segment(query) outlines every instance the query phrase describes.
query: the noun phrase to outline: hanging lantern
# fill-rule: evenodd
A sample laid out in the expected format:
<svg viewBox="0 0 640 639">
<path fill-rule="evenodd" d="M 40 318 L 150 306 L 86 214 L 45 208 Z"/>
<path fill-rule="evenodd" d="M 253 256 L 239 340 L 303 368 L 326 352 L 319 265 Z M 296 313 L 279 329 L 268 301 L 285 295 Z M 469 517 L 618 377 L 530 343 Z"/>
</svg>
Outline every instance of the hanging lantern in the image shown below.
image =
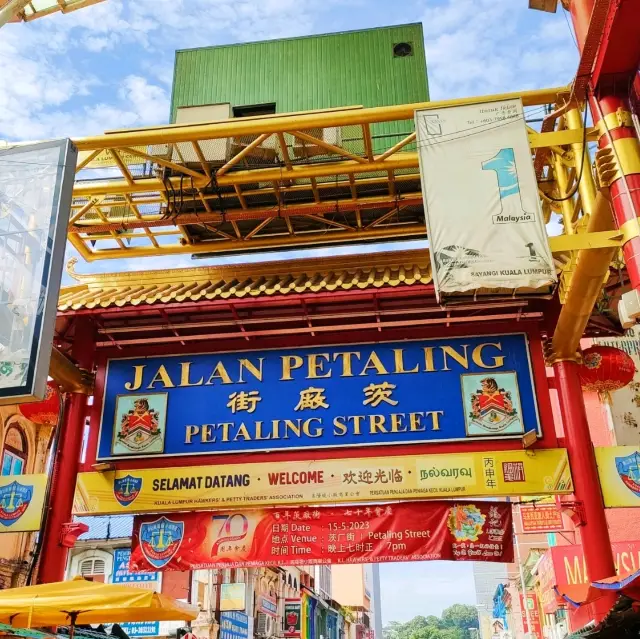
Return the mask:
<svg viewBox="0 0 640 639">
<path fill-rule="evenodd" d="M 582 388 L 587 391 L 597 392 L 607 398 L 609 393 L 620 389 L 628 385 L 632 381 L 636 371 L 633 359 L 624 351 L 614 347 L 599 345 L 595 345 L 583 351 L 582 356 L 582 362 L 579 368 Z"/>
<path fill-rule="evenodd" d="M 21 414 L 27 419 L 36 424 L 43 425 L 56 425 L 58 421 L 59 417 L 61 402 L 60 391 L 57 384 L 53 381 L 48 381 L 45 398 L 39 402 L 20 404 L 18 407 Z"/>
</svg>

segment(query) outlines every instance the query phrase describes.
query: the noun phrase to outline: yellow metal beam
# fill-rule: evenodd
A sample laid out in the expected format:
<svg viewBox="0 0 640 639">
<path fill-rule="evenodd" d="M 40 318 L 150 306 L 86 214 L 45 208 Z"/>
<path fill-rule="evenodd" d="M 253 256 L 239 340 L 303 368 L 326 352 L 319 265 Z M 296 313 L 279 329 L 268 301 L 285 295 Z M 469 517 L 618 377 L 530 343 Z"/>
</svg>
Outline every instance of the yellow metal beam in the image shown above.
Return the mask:
<svg viewBox="0 0 640 639">
<path fill-rule="evenodd" d="M 451 106 L 456 106 L 520 98 L 525 106 L 541 105 L 556 102 L 558 96 L 569 91 L 567 86 L 554 88 L 448 100 L 359 109 L 284 115 L 266 118 L 239 118 L 206 124 L 176 125 L 158 128 L 110 133 L 105 135 L 73 139 L 79 151 L 160 144 L 173 144 L 195 140 L 207 140 L 245 135 L 256 135 L 317 128 L 351 126 L 398 120 L 412 120 L 416 110 L 431 110 Z"/>
<path fill-rule="evenodd" d="M 85 259 L 90 262 L 101 259 L 115 259 L 135 257 L 143 257 L 205 253 L 217 251 L 239 251 L 248 252 L 262 249 L 289 248 L 293 246 L 313 246 L 319 244 L 340 244 L 351 234 L 345 231 L 331 232 L 324 229 L 320 232 L 297 235 L 292 237 L 288 234 L 277 237 L 256 238 L 250 241 L 238 240 L 218 240 L 191 245 L 176 244 L 163 246 L 159 248 L 152 246 L 136 247 L 134 252 L 129 249 L 124 250 L 119 248 L 99 249 L 89 254 Z M 426 233 L 424 224 L 399 225 L 376 227 L 367 231 L 354 233 L 353 237 L 366 241 L 370 240 L 419 237 L 424 237 Z M 79 236 L 71 234 L 70 239 Z"/>
<path fill-rule="evenodd" d="M 623 241 L 623 234 L 618 230 L 607 230 L 609 231 L 589 232 L 569 235 L 567 234 L 553 237 L 549 237 L 549 245 L 553 253 L 560 253 L 570 251 L 593 249 L 622 247 Z"/>
<path fill-rule="evenodd" d="M 584 249 L 578 253 L 578 260 L 570 282 L 570 287 L 560 314 L 552 340 L 551 360 L 574 359 L 581 339 L 590 317 L 594 306 L 599 296 L 612 259 L 619 247 Z M 596 199 L 593 213 L 590 217 L 586 233 L 596 233 L 614 230 L 614 222 L 610 203 L 600 191 Z"/>
</svg>

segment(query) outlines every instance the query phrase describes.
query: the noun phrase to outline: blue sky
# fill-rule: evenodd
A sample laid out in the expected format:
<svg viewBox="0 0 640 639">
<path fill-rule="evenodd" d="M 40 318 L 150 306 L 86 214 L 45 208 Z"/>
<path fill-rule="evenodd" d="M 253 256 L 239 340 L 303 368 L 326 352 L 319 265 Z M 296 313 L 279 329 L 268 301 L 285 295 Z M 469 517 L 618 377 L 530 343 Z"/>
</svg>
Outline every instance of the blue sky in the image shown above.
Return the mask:
<svg viewBox="0 0 640 639">
<path fill-rule="evenodd" d="M 1 30 L 0 51 L 0 140 L 35 140 L 66 136 L 75 137 L 101 133 L 106 130 L 167 122 L 175 49 L 380 26 L 389 24 L 423 21 L 431 96 L 432 100 L 563 85 L 571 80 L 577 64 L 576 48 L 561 8 L 555 16 L 528 10 L 526 0 L 305 0 L 108 0 L 102 4 L 65 16 L 57 15 L 26 25 L 9 25 Z M 454 602 L 475 603 L 471 565 L 460 564 L 418 563 L 381 566 L 384 620 L 405 621 L 418 614 L 437 614 Z M 171 261 L 153 258 L 143 262 L 125 261 L 77 265 L 78 272 L 164 267 L 192 264 L 187 257 Z"/>
</svg>

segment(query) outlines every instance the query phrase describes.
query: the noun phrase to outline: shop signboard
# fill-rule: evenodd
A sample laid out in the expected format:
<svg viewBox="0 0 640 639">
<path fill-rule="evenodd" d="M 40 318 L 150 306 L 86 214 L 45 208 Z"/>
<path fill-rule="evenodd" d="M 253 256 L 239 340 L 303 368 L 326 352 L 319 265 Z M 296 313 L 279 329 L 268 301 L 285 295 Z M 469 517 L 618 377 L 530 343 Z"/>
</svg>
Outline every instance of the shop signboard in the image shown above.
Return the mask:
<svg viewBox="0 0 640 639">
<path fill-rule="evenodd" d="M 144 589 L 148 589 L 157 590 L 159 586 L 159 573 L 155 571 L 143 573 L 132 573 L 130 570 L 131 548 L 118 548 L 114 550 L 114 568 L 113 572 L 112 583 L 117 584 L 123 584 Z M 132 639 L 139 637 L 155 637 L 160 635 L 160 622 L 152 622 L 124 622 L 120 624 L 122 628 L 127 634 Z"/>
<path fill-rule="evenodd" d="M 167 565 L 166 557 L 168 552 L 175 554 L 176 546 L 180 546 L 184 538 L 184 525 L 177 527 L 181 532 L 176 534 L 176 527 L 172 525 L 176 523 L 176 519 L 168 520 L 164 517 L 160 517 L 157 525 L 148 525 L 145 529 L 138 531 L 139 539 L 143 540 L 148 553 L 146 557 L 150 559 L 149 565 L 154 565 L 160 569 Z M 241 611 L 246 609 L 246 583 L 222 583 L 220 587 L 220 611 Z M 134 556 L 132 563 L 136 565 L 138 561 Z M 185 570 L 184 566 L 177 570 Z M 156 538 L 163 541 L 155 542 Z M 165 522 L 169 522 L 168 526 Z"/>
<path fill-rule="evenodd" d="M 32 475 L 16 475 L 0 476 L 0 533 L 8 533 L 40 531 L 48 478 L 46 474 L 34 474 Z"/>
<path fill-rule="evenodd" d="M 556 282 L 556 271 L 548 243 L 521 100 L 511 99 L 416 111 L 416 124 L 419 161 L 435 288 L 438 296 L 485 291 L 548 291 Z"/>
<path fill-rule="evenodd" d="M 490 439 L 521 438 L 526 431 L 542 435 L 527 337 L 523 334 L 496 335 L 326 347 L 113 359 L 107 363 L 98 459 L 136 458 L 358 446 L 365 446 Z"/>
<path fill-rule="evenodd" d="M 268 595 L 258 595 L 258 610 L 263 613 L 271 617 L 277 617 L 277 602 L 276 598 Z"/>
<path fill-rule="evenodd" d="M 528 639 L 543 639 L 542 628 L 539 610 L 538 599 L 535 593 L 528 592 L 525 597 L 522 592 L 519 595 L 523 627 L 526 634 L 531 633 L 527 635 Z M 531 624 L 531 629 L 529 629 L 529 621 Z"/>
<path fill-rule="evenodd" d="M 566 449 L 539 449 L 533 454 L 524 450 L 387 457 L 353 458 L 288 462 L 280 468 L 272 463 L 255 463 L 116 471 L 109 473 L 79 473 L 75 501 L 75 514 L 110 514 L 207 510 L 211 509 L 358 502 L 362 503 L 396 500 L 559 494 L 570 494 L 573 489 Z"/>
<path fill-rule="evenodd" d="M 291 639 L 296 639 L 301 636 L 302 618 L 302 603 L 300 598 L 288 598 L 285 600 L 284 611 L 284 618 L 285 626 L 284 637 Z"/>
<path fill-rule="evenodd" d="M 522 533 L 551 532 L 556 532 L 563 531 L 565 528 L 561 511 L 555 504 L 551 505 L 541 504 L 534 504 L 532 505 L 521 505 L 519 509 L 522 529 Z"/>
<path fill-rule="evenodd" d="M 370 563 L 435 560 L 509 562 L 513 561 L 513 546 L 511 504 L 502 502 L 454 502 L 432 501 L 366 507 L 298 508 L 190 513 L 138 516 L 134 522 L 131 567 L 137 571 L 214 569 L 228 567 L 284 566 L 290 565 Z"/>
<path fill-rule="evenodd" d="M 605 507 L 635 507 L 640 506 L 640 446 L 618 446 L 616 447 L 608 447 L 596 448 L 596 458 Z"/>
<path fill-rule="evenodd" d="M 220 613 L 220 639 L 248 639 L 249 629 L 248 617 L 246 613 L 237 611 L 224 611 Z"/>
<path fill-rule="evenodd" d="M 0 404 L 13 404 L 43 399 L 46 391 L 57 306 L 76 163 L 77 151 L 69 139 L 17 146 L 0 151 Z"/>
</svg>

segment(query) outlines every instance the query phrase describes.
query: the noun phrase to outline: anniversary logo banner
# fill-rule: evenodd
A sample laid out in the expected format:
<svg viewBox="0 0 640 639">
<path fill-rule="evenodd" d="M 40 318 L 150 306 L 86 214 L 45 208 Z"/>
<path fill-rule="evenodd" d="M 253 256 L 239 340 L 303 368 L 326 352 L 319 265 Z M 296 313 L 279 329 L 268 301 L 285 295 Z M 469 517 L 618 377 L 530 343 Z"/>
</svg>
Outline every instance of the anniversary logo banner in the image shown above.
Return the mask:
<svg viewBox="0 0 640 639">
<path fill-rule="evenodd" d="M 510 504 L 495 502 L 438 502 L 434 501 L 375 506 L 254 510 L 223 512 L 181 513 L 174 516 L 159 515 L 135 517 L 130 570 L 137 571 L 210 569 L 232 566 L 269 566 L 438 560 L 513 562 L 512 516 Z"/>
<path fill-rule="evenodd" d="M 243 452 L 269 450 L 451 441 L 484 438 L 521 437 L 526 431 L 541 433 L 527 340 L 524 333 L 374 344 L 139 358 L 110 360 L 107 366 L 98 459 Z"/>
<path fill-rule="evenodd" d="M 403 499 L 448 498 L 490 496 L 569 494 L 573 489 L 566 449 L 544 449 L 535 451 L 517 450 L 506 451 L 340 459 L 288 462 L 284 464 L 258 463 L 82 473 L 78 476 L 74 508 L 75 514 L 101 514 L 136 513 L 245 507 L 362 502 L 376 502 Z"/>
</svg>

